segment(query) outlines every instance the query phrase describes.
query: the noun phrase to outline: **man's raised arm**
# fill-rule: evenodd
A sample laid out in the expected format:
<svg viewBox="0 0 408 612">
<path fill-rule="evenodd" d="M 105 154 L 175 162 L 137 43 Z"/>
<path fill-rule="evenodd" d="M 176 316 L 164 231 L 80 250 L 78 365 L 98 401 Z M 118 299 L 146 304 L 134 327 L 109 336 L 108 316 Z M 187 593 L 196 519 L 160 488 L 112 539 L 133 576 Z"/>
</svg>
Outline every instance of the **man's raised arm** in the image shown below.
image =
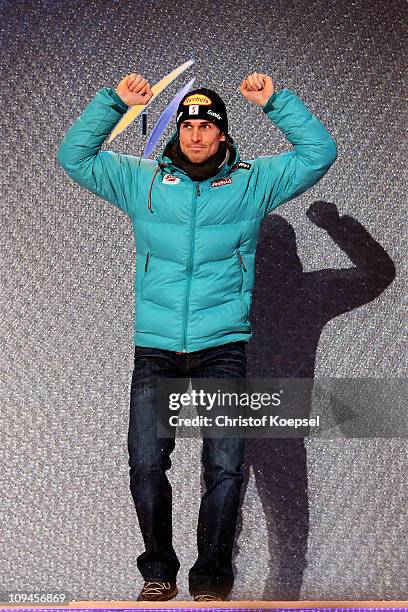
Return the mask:
<svg viewBox="0 0 408 612">
<path fill-rule="evenodd" d="M 337 146 L 327 130 L 317 117 L 313 115 L 300 98 L 290 90 L 286 89 L 276 92 L 271 77 L 255 72 L 242 81 L 240 88 L 242 95 L 250 102 L 260 105 L 271 121 L 279 128 L 294 147 L 294 151 L 274 156 L 263 156 L 254 161 L 254 168 L 258 173 L 255 192 L 255 196 L 266 215 L 280 205 L 298 196 L 319 181 L 337 158 Z"/>
<path fill-rule="evenodd" d="M 123 79 L 115 89 L 105 88 L 97 93 L 84 111 L 67 132 L 58 150 L 57 160 L 75 182 L 112 203 L 128 214 L 132 213 L 131 207 L 136 194 L 129 191 L 137 189 L 137 173 L 140 160 L 136 157 L 118 154 L 111 151 L 100 151 L 103 143 L 128 108 L 136 104 L 147 104 L 152 95 L 149 83 L 141 75 L 131 74 Z"/>
</svg>

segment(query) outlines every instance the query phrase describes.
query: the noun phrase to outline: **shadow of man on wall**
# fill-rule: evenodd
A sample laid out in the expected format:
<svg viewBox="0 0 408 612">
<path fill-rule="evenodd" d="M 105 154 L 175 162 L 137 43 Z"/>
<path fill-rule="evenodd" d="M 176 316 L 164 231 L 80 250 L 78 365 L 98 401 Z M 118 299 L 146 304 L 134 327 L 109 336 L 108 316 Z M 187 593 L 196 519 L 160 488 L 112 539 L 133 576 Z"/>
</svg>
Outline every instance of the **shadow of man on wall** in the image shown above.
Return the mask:
<svg viewBox="0 0 408 612">
<path fill-rule="evenodd" d="M 386 252 L 357 220 L 347 215 L 339 216 L 336 205 L 318 200 L 312 204 L 306 213 L 310 221 L 326 231 L 328 235 L 353 263 L 353 267 L 338 269 L 327 269 L 304 273 L 297 251 L 294 228 L 278 214 L 266 217 L 261 228 L 255 266 L 255 281 L 251 314 L 253 337 L 247 348 L 248 376 L 255 378 L 305 378 L 313 381 L 318 343 L 324 327 L 331 319 L 374 300 L 395 279 L 395 266 Z M 270 564 L 268 577 L 259 576 L 265 583 L 263 600 L 299 600 L 306 560 L 309 521 L 306 452 L 303 438 L 259 439 L 248 438 L 246 442 L 246 456 L 241 501 L 244 499 L 252 466 L 257 490 L 263 510 L 267 529 Z M 235 540 L 234 563 L 239 551 L 237 541 L 241 531 L 243 518 L 240 509 Z"/>
</svg>

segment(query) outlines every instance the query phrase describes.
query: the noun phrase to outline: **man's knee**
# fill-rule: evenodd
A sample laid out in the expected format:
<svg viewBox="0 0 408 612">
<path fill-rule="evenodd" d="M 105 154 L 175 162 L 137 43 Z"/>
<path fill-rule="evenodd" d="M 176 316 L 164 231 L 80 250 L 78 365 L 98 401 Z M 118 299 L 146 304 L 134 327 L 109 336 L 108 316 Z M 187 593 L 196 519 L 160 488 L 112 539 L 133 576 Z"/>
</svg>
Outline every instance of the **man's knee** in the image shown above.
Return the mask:
<svg viewBox="0 0 408 612">
<path fill-rule="evenodd" d="M 202 461 L 205 468 L 215 468 L 221 471 L 232 473 L 239 473 L 244 462 L 244 448 L 245 440 L 234 438 L 223 438 L 217 439 L 210 439 L 204 440 L 203 444 Z"/>
<path fill-rule="evenodd" d="M 214 485 L 215 483 L 226 482 L 228 487 L 228 482 L 234 486 L 242 484 L 243 478 L 244 448 L 244 440 L 237 440 L 230 439 L 224 440 L 214 441 L 206 446 L 203 450 L 202 460 L 204 468 L 204 477 L 207 487 Z"/>
<path fill-rule="evenodd" d="M 155 449 L 132 445 L 128 445 L 129 457 L 130 475 L 135 474 L 139 474 L 147 476 L 166 471 L 171 467 L 170 455 L 174 447 L 174 441 L 169 439 Z"/>
</svg>

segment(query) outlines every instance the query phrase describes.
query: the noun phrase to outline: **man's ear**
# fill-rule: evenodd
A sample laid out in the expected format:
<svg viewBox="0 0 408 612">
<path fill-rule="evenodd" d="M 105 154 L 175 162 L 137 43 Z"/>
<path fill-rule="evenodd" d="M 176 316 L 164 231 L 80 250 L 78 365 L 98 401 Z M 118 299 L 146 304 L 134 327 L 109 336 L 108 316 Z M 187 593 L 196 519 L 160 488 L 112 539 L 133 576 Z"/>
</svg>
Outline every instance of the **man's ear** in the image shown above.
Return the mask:
<svg viewBox="0 0 408 612">
<path fill-rule="evenodd" d="M 226 137 L 224 133 L 222 132 L 221 131 L 220 141 L 225 141 L 226 139 Z"/>
</svg>

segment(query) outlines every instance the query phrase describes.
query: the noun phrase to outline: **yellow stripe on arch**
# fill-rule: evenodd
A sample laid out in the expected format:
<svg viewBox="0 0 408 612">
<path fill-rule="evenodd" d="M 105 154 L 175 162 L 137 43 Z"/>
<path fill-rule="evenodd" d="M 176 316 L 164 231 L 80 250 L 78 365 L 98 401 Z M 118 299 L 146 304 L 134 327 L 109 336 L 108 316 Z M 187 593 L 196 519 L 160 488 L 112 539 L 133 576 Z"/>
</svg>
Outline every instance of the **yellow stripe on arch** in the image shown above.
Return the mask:
<svg viewBox="0 0 408 612">
<path fill-rule="evenodd" d="M 182 64 L 162 79 L 151 88 L 153 95 L 152 97 L 146 105 L 136 105 L 129 108 L 129 109 L 112 131 L 107 141 L 109 143 L 118 135 L 128 127 L 153 101 L 160 93 L 182 73 L 194 63 L 194 60 L 189 60 Z"/>
</svg>

